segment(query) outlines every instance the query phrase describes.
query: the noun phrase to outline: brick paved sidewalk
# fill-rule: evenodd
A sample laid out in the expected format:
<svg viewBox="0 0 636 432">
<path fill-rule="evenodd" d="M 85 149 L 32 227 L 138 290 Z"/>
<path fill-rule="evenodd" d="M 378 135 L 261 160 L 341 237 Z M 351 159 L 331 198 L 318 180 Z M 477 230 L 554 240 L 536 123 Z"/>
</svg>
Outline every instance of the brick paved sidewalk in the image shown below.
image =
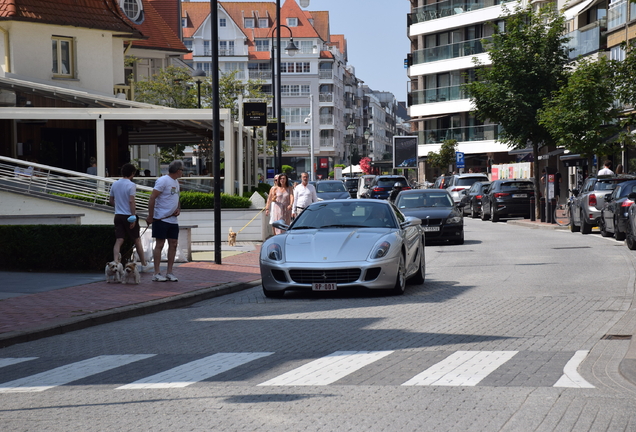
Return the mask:
<svg viewBox="0 0 636 432">
<path fill-rule="evenodd" d="M 175 275 L 179 278 L 179 282 L 151 282 L 152 272 L 142 273 L 140 285 L 109 284 L 104 281 L 12 298 L 0 301 L 0 347 L 102 323 L 139 315 L 191 303 L 248 287 L 260 280 L 260 272 L 258 263 L 260 246 L 255 246 L 254 250 L 223 258 L 221 266 L 211 262 L 191 262 L 175 266 Z M 168 303 L 174 300 L 178 301 L 172 305 Z"/>
</svg>

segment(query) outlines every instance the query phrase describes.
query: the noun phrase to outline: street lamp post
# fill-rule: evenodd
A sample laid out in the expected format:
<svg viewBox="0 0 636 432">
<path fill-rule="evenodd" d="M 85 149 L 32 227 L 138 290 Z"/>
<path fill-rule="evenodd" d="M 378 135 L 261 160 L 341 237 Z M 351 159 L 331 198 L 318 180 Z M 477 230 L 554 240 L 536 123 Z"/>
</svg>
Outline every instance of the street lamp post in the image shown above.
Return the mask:
<svg viewBox="0 0 636 432">
<path fill-rule="evenodd" d="M 349 137 L 350 143 L 349 148 L 350 170 L 350 177 L 353 178 L 352 166 L 353 146 L 355 138 L 355 126 L 353 122 L 352 122 L 348 125 L 347 129 L 347 133 Z"/>
<path fill-rule="evenodd" d="M 197 69 L 192 75 L 193 80 L 196 82 L 197 86 L 198 103 L 198 107 L 200 110 L 201 106 L 201 85 L 207 76 L 205 71 L 201 69 Z"/>
<path fill-rule="evenodd" d="M 313 117 L 313 95 L 310 94 L 309 98 L 310 104 L 310 109 L 308 117 L 305 119 L 305 123 L 309 122 L 310 126 L 310 180 L 315 181 L 314 155 L 315 150 L 314 148 Z"/>
</svg>

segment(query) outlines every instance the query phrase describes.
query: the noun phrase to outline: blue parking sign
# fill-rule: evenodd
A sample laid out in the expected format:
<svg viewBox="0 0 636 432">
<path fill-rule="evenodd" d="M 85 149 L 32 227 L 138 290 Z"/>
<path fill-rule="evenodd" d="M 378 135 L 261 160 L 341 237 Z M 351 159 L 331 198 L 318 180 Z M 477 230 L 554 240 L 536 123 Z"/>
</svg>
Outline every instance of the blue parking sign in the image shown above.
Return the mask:
<svg viewBox="0 0 636 432">
<path fill-rule="evenodd" d="M 465 168 L 464 152 L 456 152 L 456 166 L 458 169 L 461 168 Z"/>
</svg>

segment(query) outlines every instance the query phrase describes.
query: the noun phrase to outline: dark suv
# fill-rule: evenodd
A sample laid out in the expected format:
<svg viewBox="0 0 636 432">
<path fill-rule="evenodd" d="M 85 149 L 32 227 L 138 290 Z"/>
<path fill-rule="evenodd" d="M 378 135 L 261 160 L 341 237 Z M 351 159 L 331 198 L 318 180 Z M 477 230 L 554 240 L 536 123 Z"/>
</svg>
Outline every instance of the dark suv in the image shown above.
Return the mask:
<svg viewBox="0 0 636 432">
<path fill-rule="evenodd" d="M 400 190 L 407 190 L 411 189 L 405 177 L 398 175 L 377 175 L 374 179 L 368 189 L 367 198 L 378 199 L 388 199 L 395 184 L 399 182 L 401 186 Z"/>
<path fill-rule="evenodd" d="M 358 178 L 345 178 L 343 181 L 347 190 L 352 198 L 357 198 L 358 186 Z"/>
<path fill-rule="evenodd" d="M 522 216 L 530 219 L 531 211 L 530 199 L 534 196 L 534 182 L 528 179 L 501 179 L 493 181 L 483 195 L 481 203 L 481 216 L 482 220 L 486 220 L 490 219 L 494 222 L 498 222 L 501 217 L 509 217 Z"/>
</svg>

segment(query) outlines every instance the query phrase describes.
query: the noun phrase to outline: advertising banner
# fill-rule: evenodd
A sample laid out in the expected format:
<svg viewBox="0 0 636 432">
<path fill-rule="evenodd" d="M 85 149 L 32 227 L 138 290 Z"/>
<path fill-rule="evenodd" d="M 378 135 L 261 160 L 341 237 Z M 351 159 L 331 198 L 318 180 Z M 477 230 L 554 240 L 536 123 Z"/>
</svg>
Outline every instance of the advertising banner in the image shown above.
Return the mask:
<svg viewBox="0 0 636 432">
<path fill-rule="evenodd" d="M 277 123 L 275 122 L 269 122 L 271 123 L 267 123 L 267 140 L 270 141 L 276 141 L 278 140 L 277 129 Z M 285 140 L 285 123 L 281 123 L 281 140 Z"/>
<path fill-rule="evenodd" d="M 267 125 L 267 104 L 260 102 L 247 102 L 243 104 L 244 126 L 255 127 L 261 127 Z"/>
<path fill-rule="evenodd" d="M 417 168 L 418 136 L 393 136 L 393 165 L 394 169 L 407 168 Z"/>
</svg>

